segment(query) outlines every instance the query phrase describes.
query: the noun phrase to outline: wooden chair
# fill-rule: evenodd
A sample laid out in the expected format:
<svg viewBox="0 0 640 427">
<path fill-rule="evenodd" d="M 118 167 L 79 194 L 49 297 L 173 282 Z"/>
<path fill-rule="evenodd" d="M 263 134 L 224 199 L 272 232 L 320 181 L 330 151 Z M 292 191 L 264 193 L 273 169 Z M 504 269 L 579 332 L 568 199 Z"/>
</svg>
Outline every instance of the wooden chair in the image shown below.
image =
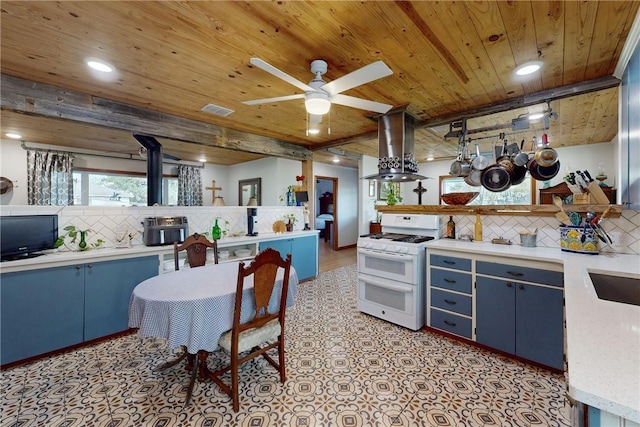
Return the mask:
<svg viewBox="0 0 640 427">
<path fill-rule="evenodd" d="M 281 383 L 286 381 L 284 339 L 285 314 L 291 264 L 291 254 L 287 254 L 286 260 L 282 259 L 278 251 L 268 248 L 259 253 L 247 268 L 243 262 L 239 263 L 238 279 L 235 300 L 233 327 L 219 339 L 219 345 L 230 354 L 230 365 L 214 372 L 205 371 L 205 375 L 213 381 L 224 391 L 232 397 L 234 412 L 239 411 L 239 380 L 238 375 L 239 365 L 260 355 L 279 371 Z M 241 321 L 241 310 L 245 288 L 245 278 L 253 275 L 253 287 L 249 288 L 255 301 L 256 311 L 250 314 L 250 319 Z M 278 311 L 269 314 L 268 308 L 275 286 L 277 273 L 280 268 L 284 269 L 284 273 Z M 223 382 L 220 377 L 231 370 L 231 387 Z M 278 351 L 278 363 L 265 352 L 277 347 Z"/>
<path fill-rule="evenodd" d="M 204 266 L 206 262 L 206 254 L 207 248 L 213 248 L 214 258 L 214 263 L 218 265 L 218 249 L 216 239 L 212 242 L 205 237 L 195 232 L 193 235 L 187 237 L 187 238 L 183 243 L 179 245 L 178 242 L 174 242 L 174 252 L 175 270 L 179 271 L 179 252 L 186 250 L 187 254 L 187 260 L 191 268 L 192 267 L 197 267 Z"/>
</svg>

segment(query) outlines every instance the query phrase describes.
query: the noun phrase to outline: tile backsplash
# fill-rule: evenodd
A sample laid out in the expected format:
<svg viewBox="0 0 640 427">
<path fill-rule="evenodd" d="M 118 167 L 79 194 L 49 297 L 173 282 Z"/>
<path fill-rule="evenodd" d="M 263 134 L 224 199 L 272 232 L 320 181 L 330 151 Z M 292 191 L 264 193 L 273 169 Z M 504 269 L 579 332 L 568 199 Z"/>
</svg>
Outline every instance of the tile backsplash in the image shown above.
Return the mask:
<svg viewBox="0 0 640 427">
<path fill-rule="evenodd" d="M 483 241 L 490 241 L 495 238 L 509 239 L 514 244 L 520 244 L 520 231 L 533 231 L 537 229 L 537 246 L 559 248 L 560 236 L 559 221 L 554 217 L 520 216 L 482 216 L 481 220 L 483 224 Z M 640 211 L 634 210 L 622 210 L 622 215 L 618 218 L 606 218 L 602 221 L 601 225 L 614 242 L 607 245 L 601 243 L 601 252 L 608 253 L 640 254 Z M 456 223 L 456 234 L 458 238 L 463 235 L 474 236 L 475 215 L 453 215 Z M 440 217 L 441 229 L 441 236 L 445 236 L 445 229 L 448 215 Z"/>
<path fill-rule="evenodd" d="M 245 235 L 247 231 L 247 207 L 218 207 L 213 206 L 201 207 L 132 207 L 112 208 L 77 206 L 2 206 L 2 215 L 58 214 L 60 235 L 65 226 L 73 225 L 78 229 L 90 229 L 94 231 L 88 237 L 89 243 L 99 238 L 105 240 L 105 247 L 115 246 L 116 231 L 126 227 L 130 232 L 135 232 L 132 242 L 133 245 L 142 245 L 143 221 L 146 217 L 173 216 L 186 216 L 189 227 L 189 234 L 210 232 L 216 219 L 219 219 L 219 226 L 230 235 Z M 270 233 L 274 222 L 278 220 L 285 220 L 285 215 L 294 214 L 297 220 L 294 225 L 294 230 L 303 229 L 303 207 L 277 206 L 275 207 L 257 207 L 258 211 L 257 233 Z"/>
<path fill-rule="evenodd" d="M 216 218 L 220 218 L 219 225 L 230 234 L 244 235 L 247 231 L 247 207 L 135 207 L 109 208 L 78 206 L 61 207 L 57 206 L 2 206 L 2 215 L 39 214 L 59 214 L 59 230 L 70 224 L 82 229 L 91 229 L 95 232 L 89 236 L 89 241 L 101 238 L 107 242 L 106 247 L 114 246 L 115 238 L 115 231 L 125 226 L 136 234 L 131 244 L 142 244 L 142 222 L 145 217 L 166 216 L 187 216 L 190 234 L 210 232 Z M 553 217 L 521 216 L 482 216 L 483 230 L 483 240 L 490 241 L 495 238 L 510 239 L 514 245 L 520 243 L 520 230 L 534 231 L 537 227 L 537 246 L 558 248 L 560 239 L 559 221 Z M 613 241 L 612 245 L 601 244 L 601 253 L 614 253 L 640 254 L 640 210 L 623 210 L 620 218 L 605 218 L 601 224 Z M 272 224 L 278 220 L 284 220 L 286 214 L 294 214 L 297 220 L 293 228 L 297 230 L 304 227 L 302 207 L 272 206 L 258 208 L 258 218 L 257 229 L 258 233 L 272 233 Z M 454 215 L 457 236 L 474 234 L 475 215 Z M 442 215 L 440 219 L 441 228 L 440 235 L 444 236 L 448 215 Z"/>
</svg>

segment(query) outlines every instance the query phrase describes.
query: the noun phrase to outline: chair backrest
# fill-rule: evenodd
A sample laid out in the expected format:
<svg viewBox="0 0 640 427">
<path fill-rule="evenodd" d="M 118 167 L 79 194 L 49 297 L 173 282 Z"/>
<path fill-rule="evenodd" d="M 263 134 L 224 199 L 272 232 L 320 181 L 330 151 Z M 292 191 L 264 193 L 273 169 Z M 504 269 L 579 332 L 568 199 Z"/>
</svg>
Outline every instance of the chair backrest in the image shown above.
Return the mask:
<svg viewBox="0 0 640 427">
<path fill-rule="evenodd" d="M 212 242 L 205 237 L 195 232 L 193 235 L 188 236 L 186 240 L 181 245 L 174 241 L 174 254 L 175 270 L 179 271 L 179 252 L 186 250 L 187 254 L 187 259 L 190 267 L 195 267 L 204 266 L 206 262 L 206 256 L 207 248 L 213 248 L 214 260 L 215 264 L 218 264 L 218 249 L 216 239 Z"/>
<path fill-rule="evenodd" d="M 244 261 L 239 263 L 238 278 L 235 303 L 234 319 L 232 333 L 232 341 L 244 330 L 260 327 L 272 320 L 278 318 L 283 329 L 291 264 L 291 253 L 287 254 L 286 259 L 282 259 L 279 252 L 272 248 L 267 248 L 257 254 L 249 266 L 245 267 Z M 253 274 L 253 294 L 256 308 L 249 321 L 241 322 L 241 317 L 243 294 L 245 287 L 245 278 Z M 280 268 L 284 269 L 278 310 L 272 313 L 269 312 L 269 303 L 275 289 L 277 274 Z"/>
</svg>

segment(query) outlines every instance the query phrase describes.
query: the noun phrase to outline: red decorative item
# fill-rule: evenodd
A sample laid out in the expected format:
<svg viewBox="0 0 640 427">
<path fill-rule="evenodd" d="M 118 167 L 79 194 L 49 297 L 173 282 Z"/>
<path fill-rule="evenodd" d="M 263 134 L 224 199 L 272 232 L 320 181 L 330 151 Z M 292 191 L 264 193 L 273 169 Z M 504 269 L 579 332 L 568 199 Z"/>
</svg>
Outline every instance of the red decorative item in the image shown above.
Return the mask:
<svg viewBox="0 0 640 427">
<path fill-rule="evenodd" d="M 306 177 L 302 176 L 296 176 L 296 181 L 304 181 L 304 178 Z"/>
</svg>

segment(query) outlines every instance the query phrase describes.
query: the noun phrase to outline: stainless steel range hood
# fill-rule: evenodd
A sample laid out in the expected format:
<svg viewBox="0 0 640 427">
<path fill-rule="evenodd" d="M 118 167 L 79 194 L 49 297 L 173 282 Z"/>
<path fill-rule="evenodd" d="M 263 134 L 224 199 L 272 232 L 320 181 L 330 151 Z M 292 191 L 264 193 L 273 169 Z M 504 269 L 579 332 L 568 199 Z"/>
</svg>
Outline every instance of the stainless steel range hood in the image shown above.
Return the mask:
<svg viewBox="0 0 640 427">
<path fill-rule="evenodd" d="M 390 182 L 403 182 L 420 180 L 429 178 L 418 174 L 418 169 L 417 162 L 414 155 L 414 119 L 403 111 L 398 111 L 393 113 L 382 115 L 378 119 L 379 154 L 378 167 L 378 173 L 373 175 L 363 177 L 363 179 L 378 180 Z"/>
</svg>

